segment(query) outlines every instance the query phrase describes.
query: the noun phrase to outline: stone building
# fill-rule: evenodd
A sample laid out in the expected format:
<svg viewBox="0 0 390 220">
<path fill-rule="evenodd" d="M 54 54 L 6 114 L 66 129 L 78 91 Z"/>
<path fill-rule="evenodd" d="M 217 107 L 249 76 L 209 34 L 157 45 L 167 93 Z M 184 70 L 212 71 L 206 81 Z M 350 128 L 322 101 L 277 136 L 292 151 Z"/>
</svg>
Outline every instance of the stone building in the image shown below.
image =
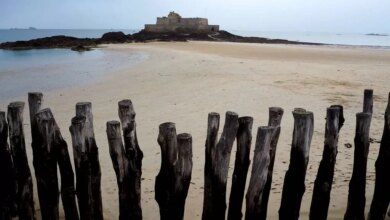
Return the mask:
<svg viewBox="0 0 390 220">
<path fill-rule="evenodd" d="M 167 17 L 158 17 L 156 24 L 146 24 L 144 30 L 148 32 L 155 32 L 159 33 L 168 32 L 176 32 L 197 33 L 206 33 L 219 31 L 219 25 L 208 25 L 208 19 L 204 18 L 182 18 L 179 14 L 171 11 Z"/>
</svg>

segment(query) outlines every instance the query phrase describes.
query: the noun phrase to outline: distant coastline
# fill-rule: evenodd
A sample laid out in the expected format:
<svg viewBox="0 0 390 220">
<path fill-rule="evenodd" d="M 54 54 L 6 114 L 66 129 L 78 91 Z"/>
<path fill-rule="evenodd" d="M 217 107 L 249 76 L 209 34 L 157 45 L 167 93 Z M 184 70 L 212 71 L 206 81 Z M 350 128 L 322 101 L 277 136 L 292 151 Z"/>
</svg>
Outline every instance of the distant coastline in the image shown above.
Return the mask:
<svg viewBox="0 0 390 220">
<path fill-rule="evenodd" d="M 365 35 L 370 36 L 381 36 L 385 37 L 386 36 L 390 36 L 387 34 L 373 33 L 369 33 Z"/>
<path fill-rule="evenodd" d="M 30 27 L 26 28 L 9 28 L 9 30 L 38 30 L 38 28 L 33 27 Z"/>
</svg>

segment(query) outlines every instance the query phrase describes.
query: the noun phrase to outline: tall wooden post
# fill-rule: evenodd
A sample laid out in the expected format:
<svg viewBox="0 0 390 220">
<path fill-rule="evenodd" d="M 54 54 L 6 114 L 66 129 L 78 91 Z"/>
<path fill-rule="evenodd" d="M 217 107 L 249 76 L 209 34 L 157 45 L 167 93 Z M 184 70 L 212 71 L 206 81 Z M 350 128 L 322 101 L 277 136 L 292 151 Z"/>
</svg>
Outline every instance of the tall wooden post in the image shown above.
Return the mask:
<svg viewBox="0 0 390 220">
<path fill-rule="evenodd" d="M 219 121 L 215 113 L 209 114 L 208 132 L 207 137 L 211 139 L 206 141 L 206 154 L 209 153 L 206 158 L 210 163 L 206 162 L 205 169 L 210 169 L 207 174 L 205 170 L 206 178 L 211 178 L 208 180 L 205 179 L 204 195 L 204 199 L 202 219 L 211 219 L 220 220 L 225 219 L 226 205 L 226 185 L 231 152 L 234 141 L 235 140 L 239 125 L 238 120 L 238 115 L 233 112 L 227 112 L 226 115 L 224 128 L 219 142 L 214 147 L 216 135 L 215 132 L 219 126 L 214 123 Z"/>
<path fill-rule="evenodd" d="M 373 198 L 371 205 L 368 219 L 371 220 L 381 219 L 385 219 L 386 215 L 386 212 L 390 202 L 390 180 L 389 176 L 390 170 L 390 94 L 389 92 L 388 104 L 385 112 L 384 119 L 384 128 L 381 142 L 378 157 L 375 164 L 376 172 L 375 188 Z"/>
<path fill-rule="evenodd" d="M 256 145 L 253 160 L 252 170 L 251 177 L 246 196 L 246 207 L 245 220 L 255 220 L 261 218 L 262 206 L 262 196 L 263 190 L 267 181 L 268 169 L 270 162 L 270 148 L 274 127 L 269 126 L 267 127 L 259 127 L 256 140 Z"/>
<path fill-rule="evenodd" d="M 80 219 L 103 219 L 103 216 L 101 207 L 95 205 L 99 203 L 99 198 L 101 198 L 101 195 L 96 195 L 96 188 L 100 188 L 100 180 L 99 176 L 94 176 L 95 173 L 99 174 L 100 168 L 98 171 L 94 170 L 96 168 L 91 160 L 97 159 L 97 149 L 90 149 L 90 147 L 94 145 L 88 141 L 87 133 L 91 134 L 91 130 L 87 132 L 86 121 L 86 116 L 77 116 L 72 119 L 72 124 L 69 129 L 71 133 L 72 137 L 72 141 L 74 156 L 76 175 L 76 189 L 79 207 L 80 215 Z"/>
<path fill-rule="evenodd" d="M 89 102 L 78 102 L 75 109 L 76 113 L 75 122 L 77 122 L 79 118 L 85 117 L 84 122 L 78 125 L 83 125 L 85 128 L 84 139 L 85 151 L 82 150 L 77 152 L 82 154 L 77 155 L 85 158 L 82 159 L 82 167 L 78 167 L 81 169 L 87 169 L 81 172 L 87 172 L 87 174 L 90 179 L 88 179 L 88 183 L 91 191 L 89 196 L 93 196 L 89 198 L 91 203 L 88 206 L 89 211 L 93 212 L 91 217 L 98 220 L 103 218 L 103 211 L 101 193 L 101 170 L 100 166 L 98 148 L 95 140 L 93 124 L 92 104 Z M 87 184 L 87 182 L 82 182 L 79 184 Z M 84 193 L 80 192 L 77 188 L 77 193 Z M 85 178 L 84 176 L 79 178 Z M 79 183 L 79 181 L 76 182 Z"/>
<path fill-rule="evenodd" d="M 177 136 L 178 152 L 178 160 L 175 166 L 175 171 L 176 175 L 175 179 L 175 188 L 177 200 L 177 211 L 178 219 L 184 219 L 185 205 L 186 200 L 191 180 L 193 163 L 192 158 L 192 136 L 187 133 L 182 133 Z"/>
<path fill-rule="evenodd" d="M 290 164 L 285 176 L 282 195 L 281 204 L 279 211 L 279 219 L 294 220 L 298 219 L 300 210 L 302 197 L 305 191 L 305 179 L 308 161 L 309 161 L 309 154 L 311 141 L 313 133 L 314 122 L 313 121 L 313 113 L 302 109 L 296 109 L 293 111 L 294 121 L 294 125 L 292 145 L 291 147 Z"/>
<path fill-rule="evenodd" d="M 284 111 L 282 108 L 278 107 L 270 107 L 269 110 L 269 117 L 268 126 L 270 126 L 274 128 L 271 140 L 269 156 L 270 156 L 270 163 L 268 169 L 268 173 L 265 186 L 263 191 L 261 195 L 261 208 L 259 216 L 259 220 L 264 220 L 267 218 L 267 214 L 268 206 L 269 196 L 271 189 L 274 165 L 276 152 L 277 148 L 277 144 L 279 139 L 281 127 L 280 126 Z"/>
<path fill-rule="evenodd" d="M 129 162 L 126 156 L 123 144 L 120 126 L 120 122 L 116 121 L 109 121 L 106 125 L 107 130 L 106 131 L 109 144 L 111 160 L 116 174 L 117 179 L 119 202 L 119 219 L 122 220 L 129 219 L 133 219 L 132 216 L 134 216 L 134 219 L 140 219 L 136 212 L 135 214 L 133 207 L 138 204 L 132 204 L 130 201 L 132 197 L 130 186 L 134 186 L 134 183 L 131 183 L 131 179 Z"/>
<path fill-rule="evenodd" d="M 365 89 L 364 92 L 363 108 L 363 112 L 367 113 L 371 113 L 372 115 L 373 111 L 373 90 L 371 89 Z"/>
<path fill-rule="evenodd" d="M 208 121 L 207 134 L 205 146 L 205 156 L 204 179 L 204 191 L 203 212 L 202 219 L 204 220 L 211 215 L 213 207 L 212 198 L 212 180 L 213 176 L 212 167 L 212 151 L 215 151 L 215 147 L 217 142 L 218 130 L 219 132 L 220 114 L 213 112 L 208 114 Z"/>
<path fill-rule="evenodd" d="M 0 112 L 0 179 L 1 177 L 0 186 L 0 219 L 6 220 L 10 220 L 16 213 L 16 204 L 15 204 L 17 184 L 16 182 L 14 168 L 12 158 L 7 139 L 8 139 L 8 125 L 6 121 L 6 117 L 5 112 Z"/>
<path fill-rule="evenodd" d="M 371 113 L 365 113 L 364 112 L 356 114 L 356 130 L 354 142 L 355 143 L 354 160 L 353 171 L 351 180 L 349 185 L 349 189 L 347 209 L 345 214 L 344 219 L 347 220 L 365 219 L 364 214 L 364 210 L 366 201 L 365 196 L 366 178 L 367 160 L 369 149 L 369 133 L 371 118 Z"/>
<path fill-rule="evenodd" d="M 336 161 L 338 142 L 339 132 L 343 124 L 344 120 L 343 114 L 343 110 L 342 106 L 332 106 L 329 108 L 327 108 L 327 112 L 325 128 L 325 143 L 322 160 L 321 160 L 317 175 L 314 186 L 312 199 L 310 211 L 310 220 L 326 220 L 328 212 L 331 191 L 333 182 L 334 170 Z"/>
<path fill-rule="evenodd" d="M 35 219 L 35 214 L 33 194 L 33 186 L 30 168 L 29 168 L 25 146 L 25 142 L 23 124 L 23 118 L 24 102 L 13 102 L 8 105 L 8 112 L 7 117 L 8 121 L 9 133 L 10 144 L 16 175 L 18 188 L 17 191 L 17 197 L 16 199 L 18 207 L 18 215 L 21 220 L 28 220 Z"/>
<path fill-rule="evenodd" d="M 160 218 L 163 220 L 182 220 L 184 215 L 185 202 L 191 178 L 192 168 L 192 137 L 188 134 L 180 134 L 176 137 L 176 131 L 175 124 L 171 122 L 160 124 L 159 129 L 158 143 L 159 143 L 161 150 L 161 168 L 159 173 L 156 178 L 155 189 L 155 197 L 160 209 Z"/>
<path fill-rule="evenodd" d="M 118 103 L 118 114 L 121 121 L 124 138 L 124 142 L 125 154 L 129 164 L 128 170 L 130 177 L 128 189 L 130 194 L 128 207 L 131 219 L 142 219 L 141 196 L 141 185 L 142 165 L 143 153 L 140 148 L 138 142 L 136 130 L 136 123 L 135 118 L 136 114 L 131 100 L 123 100 Z"/>
<path fill-rule="evenodd" d="M 38 112 L 36 115 L 36 123 L 35 125 L 38 130 L 34 139 L 34 165 L 37 182 L 38 195 L 41 209 L 42 219 L 46 220 L 59 219 L 59 213 L 58 208 L 59 202 L 58 177 L 57 174 L 57 150 L 55 144 L 55 123 L 53 118 L 46 118 L 40 114 L 45 114 L 45 112 Z"/>
<path fill-rule="evenodd" d="M 237 133 L 237 149 L 234 170 L 232 180 L 232 184 L 229 202 L 228 216 L 228 220 L 242 219 L 242 206 L 248 170 L 250 162 L 249 158 L 252 138 L 252 131 L 253 117 L 241 117 L 238 119 L 239 123 L 239 127 Z"/>
<path fill-rule="evenodd" d="M 30 113 L 30 117 L 32 140 L 32 147 L 34 156 L 33 160 L 35 165 L 37 162 L 38 169 L 46 170 L 40 165 L 41 161 L 40 157 L 44 157 L 41 147 L 46 141 L 39 132 L 38 121 L 52 121 L 51 127 L 53 134 L 52 138 L 53 140 L 53 149 L 55 153 L 55 157 L 59 167 L 61 179 L 61 196 L 66 220 L 78 220 L 79 218 L 78 212 L 76 204 L 74 181 L 74 175 L 70 160 L 67 143 L 66 143 L 61 134 L 60 130 L 50 109 L 49 108 L 41 109 L 43 102 L 43 97 L 42 93 L 36 93 L 29 93 L 28 97 Z"/>
</svg>

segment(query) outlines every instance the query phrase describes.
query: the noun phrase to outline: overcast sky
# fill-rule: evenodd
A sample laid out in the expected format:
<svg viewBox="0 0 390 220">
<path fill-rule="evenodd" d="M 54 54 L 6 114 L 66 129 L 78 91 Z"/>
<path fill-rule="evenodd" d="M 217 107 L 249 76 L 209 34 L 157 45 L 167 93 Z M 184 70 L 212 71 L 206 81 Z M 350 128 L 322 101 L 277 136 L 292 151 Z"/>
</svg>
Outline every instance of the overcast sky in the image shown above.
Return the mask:
<svg viewBox="0 0 390 220">
<path fill-rule="evenodd" d="M 0 0 L 0 28 L 27 27 L 69 29 L 75 28 L 114 29 L 141 29 L 145 23 L 155 23 L 156 16 L 165 16 L 171 11 L 179 12 L 183 17 L 207 17 L 210 24 L 219 24 L 221 29 L 230 30 L 258 31 L 331 32 L 354 33 L 390 33 L 390 0 L 72 0 L 71 0 Z"/>
</svg>

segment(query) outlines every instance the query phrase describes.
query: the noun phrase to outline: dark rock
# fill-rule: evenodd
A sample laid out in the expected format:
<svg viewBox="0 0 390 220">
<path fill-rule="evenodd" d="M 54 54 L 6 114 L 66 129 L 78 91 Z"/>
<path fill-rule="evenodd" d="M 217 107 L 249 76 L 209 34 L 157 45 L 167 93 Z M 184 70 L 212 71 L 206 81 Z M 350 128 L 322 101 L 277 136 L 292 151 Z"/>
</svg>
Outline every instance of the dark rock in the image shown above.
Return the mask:
<svg viewBox="0 0 390 220">
<path fill-rule="evenodd" d="M 18 50 L 29 49 L 67 48 L 78 51 L 84 51 L 103 43 L 114 43 L 137 42 L 164 41 L 172 41 L 185 42 L 190 40 L 193 41 L 211 41 L 234 42 L 259 43 L 274 44 L 291 44 L 314 45 L 322 45 L 317 43 L 312 43 L 293 41 L 278 39 L 272 39 L 257 37 L 246 37 L 235 35 L 223 30 L 211 34 L 207 33 L 176 32 L 160 33 L 147 32 L 143 30 L 132 35 L 126 35 L 122 32 L 109 32 L 104 34 L 100 39 L 86 38 L 79 38 L 64 36 L 57 36 L 41 38 L 27 41 L 21 41 L 1 43 L 0 45 L 0 49 Z"/>
<path fill-rule="evenodd" d="M 352 148 L 352 144 L 348 143 L 344 144 L 344 146 L 348 148 Z"/>
<path fill-rule="evenodd" d="M 128 36 L 126 35 L 122 32 L 110 32 L 103 34 L 103 35 L 100 40 L 101 43 L 123 43 L 128 41 Z"/>
<path fill-rule="evenodd" d="M 83 52 L 85 51 L 89 51 L 92 49 L 90 48 L 82 45 L 78 45 L 73 47 L 70 49 L 73 51 Z"/>
<path fill-rule="evenodd" d="M 71 48 L 73 47 L 82 45 L 83 46 L 87 46 L 92 47 L 97 45 L 95 41 L 97 41 L 95 39 L 85 38 L 79 38 L 64 36 L 54 36 L 52 37 L 48 37 L 25 41 L 8 42 L 0 44 L 0 49 L 24 50 L 29 49 L 38 49 L 61 48 Z"/>
</svg>

